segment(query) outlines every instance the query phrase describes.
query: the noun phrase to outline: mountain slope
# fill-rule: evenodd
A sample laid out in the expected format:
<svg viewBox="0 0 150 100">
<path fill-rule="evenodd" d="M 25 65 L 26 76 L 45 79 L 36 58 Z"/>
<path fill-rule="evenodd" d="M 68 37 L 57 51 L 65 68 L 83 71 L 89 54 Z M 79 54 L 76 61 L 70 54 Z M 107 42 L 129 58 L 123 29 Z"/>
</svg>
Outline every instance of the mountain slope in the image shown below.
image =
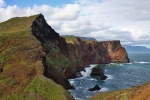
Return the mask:
<svg viewBox="0 0 150 100">
<path fill-rule="evenodd" d="M 102 93 L 97 94 L 90 98 L 88 99 L 91 100 L 150 100 L 150 94 L 149 96 L 150 88 L 150 82 L 148 82 L 141 85 L 137 86 L 136 86 L 130 89 L 126 89 L 114 91 Z"/>
<path fill-rule="evenodd" d="M 43 45 L 33 34 L 33 28 L 31 27 L 35 21 L 40 20 L 41 17 L 43 20 L 43 15 L 36 15 L 34 16 L 20 18 L 16 17 L 9 20 L 0 24 L 0 42 L 1 40 L 0 47 L 0 66 L 1 70 L 0 75 L 0 99 L 4 100 L 9 99 L 33 99 L 37 100 L 37 99 L 41 100 L 41 98 L 44 100 L 50 100 L 54 99 L 65 98 L 66 100 L 71 99 L 73 99 L 66 90 L 65 90 L 59 85 L 54 82 L 50 79 L 48 79 L 43 76 L 44 72 L 45 63 L 43 63 L 44 59 L 45 59 L 46 53 L 43 49 Z M 49 92 L 57 94 L 57 93 L 61 94 L 57 96 L 47 96 Z M 44 79 L 48 80 L 45 82 L 42 80 Z M 40 88 L 43 84 L 45 87 Z M 43 88 L 44 90 L 41 89 Z"/>
</svg>

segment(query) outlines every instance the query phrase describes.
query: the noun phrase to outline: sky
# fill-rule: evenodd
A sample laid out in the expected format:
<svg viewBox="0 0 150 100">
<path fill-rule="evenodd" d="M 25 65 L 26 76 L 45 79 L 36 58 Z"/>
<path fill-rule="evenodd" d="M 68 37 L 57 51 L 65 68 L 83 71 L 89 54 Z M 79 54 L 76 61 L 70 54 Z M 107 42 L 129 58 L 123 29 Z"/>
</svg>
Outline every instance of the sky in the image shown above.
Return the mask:
<svg viewBox="0 0 150 100">
<path fill-rule="evenodd" d="M 136 45 L 150 47 L 150 0 L 23 0 L 25 1 L 17 0 L 0 0 L 0 22 L 2 22 L 7 20 L 13 17 L 17 17 L 28 16 L 41 13 L 44 15 L 47 22 L 53 29 L 61 35 L 73 35 L 85 37 L 91 37 L 95 38 L 99 41 L 114 40 L 120 40 L 122 45 Z"/>
</svg>

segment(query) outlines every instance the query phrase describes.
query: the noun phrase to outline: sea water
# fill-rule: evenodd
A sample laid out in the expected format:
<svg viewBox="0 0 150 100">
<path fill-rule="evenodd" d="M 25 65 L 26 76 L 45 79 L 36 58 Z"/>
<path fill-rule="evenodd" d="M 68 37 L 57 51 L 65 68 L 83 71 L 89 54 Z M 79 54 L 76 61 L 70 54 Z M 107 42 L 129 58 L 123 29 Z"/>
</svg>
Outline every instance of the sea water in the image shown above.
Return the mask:
<svg viewBox="0 0 150 100">
<path fill-rule="evenodd" d="M 77 89 L 73 90 L 69 90 L 76 100 L 86 100 L 90 97 L 97 93 L 103 92 L 116 90 L 130 88 L 134 86 L 136 86 L 145 82 L 150 81 L 150 53 L 128 53 L 128 57 L 129 57 L 130 61 L 129 63 L 125 63 L 117 64 L 114 63 L 103 65 L 104 72 L 107 77 L 108 77 L 107 79 L 103 81 L 98 78 L 99 77 L 91 77 L 90 74 L 91 70 L 96 64 L 89 65 L 92 67 L 90 67 L 85 68 L 85 71 L 81 71 L 81 73 L 83 76 L 83 77 L 72 79 L 69 80 L 72 85 Z M 91 92 L 92 91 L 88 91 L 88 89 L 93 87 L 96 85 L 97 85 L 102 88 L 100 89 L 102 90 Z"/>
</svg>

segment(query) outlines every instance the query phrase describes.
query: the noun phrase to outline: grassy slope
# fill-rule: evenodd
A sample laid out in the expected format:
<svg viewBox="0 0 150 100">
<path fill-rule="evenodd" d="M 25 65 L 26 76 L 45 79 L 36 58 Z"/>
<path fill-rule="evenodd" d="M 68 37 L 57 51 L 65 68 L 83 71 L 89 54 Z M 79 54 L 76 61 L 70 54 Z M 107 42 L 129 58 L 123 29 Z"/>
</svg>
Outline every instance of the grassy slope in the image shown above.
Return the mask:
<svg viewBox="0 0 150 100">
<path fill-rule="evenodd" d="M 65 36 L 65 39 L 67 43 L 71 43 L 74 44 L 75 39 L 76 41 L 76 36 Z"/>
<path fill-rule="evenodd" d="M 40 44 L 32 34 L 31 31 L 31 27 L 32 23 L 34 20 L 38 15 L 34 15 L 36 16 L 18 18 L 20 17 L 13 18 L 5 22 L 1 23 L 0 24 L 0 99 L 4 100 L 8 100 L 12 99 L 17 100 L 22 100 L 26 99 L 35 100 L 39 99 L 39 100 L 43 99 L 44 100 L 60 100 L 61 97 L 65 100 L 67 100 L 67 98 L 70 98 L 69 93 L 65 90 L 59 85 L 55 84 L 52 80 L 48 79 L 47 79 L 43 76 L 37 76 L 36 73 L 34 66 L 35 67 L 34 62 L 35 64 L 35 58 L 32 57 L 38 57 L 36 53 L 37 52 L 38 53 L 38 48 L 34 48 Z M 35 53 L 34 55 L 34 50 L 37 50 Z M 55 95 L 52 94 L 54 93 Z"/>
<path fill-rule="evenodd" d="M 40 76 L 36 76 L 29 85 L 25 88 L 23 92 L 17 92 L 10 95 L 6 95 L 5 97 L 1 98 L 1 100 L 11 100 L 9 99 L 17 100 L 28 100 L 26 99 L 33 100 L 69 100 L 67 99 L 72 100 L 72 98 L 70 95 L 69 96 L 67 91 L 66 93 L 66 89 L 65 91 L 62 86 L 58 85 L 50 79 L 47 78 L 42 75 L 38 75 Z"/>
<path fill-rule="evenodd" d="M 136 86 L 130 89 L 119 90 L 110 92 L 100 93 L 93 96 L 94 97 L 89 98 L 89 100 L 150 100 L 150 94 L 149 96 L 150 88 L 150 82 L 148 82 L 141 85 L 137 86 Z"/>
</svg>

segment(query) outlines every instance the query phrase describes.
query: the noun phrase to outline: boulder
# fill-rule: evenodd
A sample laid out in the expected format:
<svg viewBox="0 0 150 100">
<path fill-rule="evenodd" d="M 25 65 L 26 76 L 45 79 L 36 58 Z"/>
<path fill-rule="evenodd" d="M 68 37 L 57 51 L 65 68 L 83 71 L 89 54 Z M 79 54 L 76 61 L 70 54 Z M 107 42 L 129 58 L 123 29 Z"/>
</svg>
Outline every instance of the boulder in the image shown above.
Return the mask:
<svg viewBox="0 0 150 100">
<path fill-rule="evenodd" d="M 76 72 L 76 76 L 77 78 L 82 77 L 82 74 L 80 72 Z"/>
<path fill-rule="evenodd" d="M 93 67 L 90 75 L 93 76 L 100 76 L 101 81 L 102 80 L 104 80 L 108 77 L 104 75 L 104 73 L 102 65 L 99 64 L 97 65 L 94 67 Z"/>
<path fill-rule="evenodd" d="M 96 85 L 92 88 L 88 89 L 88 91 L 94 91 L 102 89 L 97 85 Z"/>
</svg>

